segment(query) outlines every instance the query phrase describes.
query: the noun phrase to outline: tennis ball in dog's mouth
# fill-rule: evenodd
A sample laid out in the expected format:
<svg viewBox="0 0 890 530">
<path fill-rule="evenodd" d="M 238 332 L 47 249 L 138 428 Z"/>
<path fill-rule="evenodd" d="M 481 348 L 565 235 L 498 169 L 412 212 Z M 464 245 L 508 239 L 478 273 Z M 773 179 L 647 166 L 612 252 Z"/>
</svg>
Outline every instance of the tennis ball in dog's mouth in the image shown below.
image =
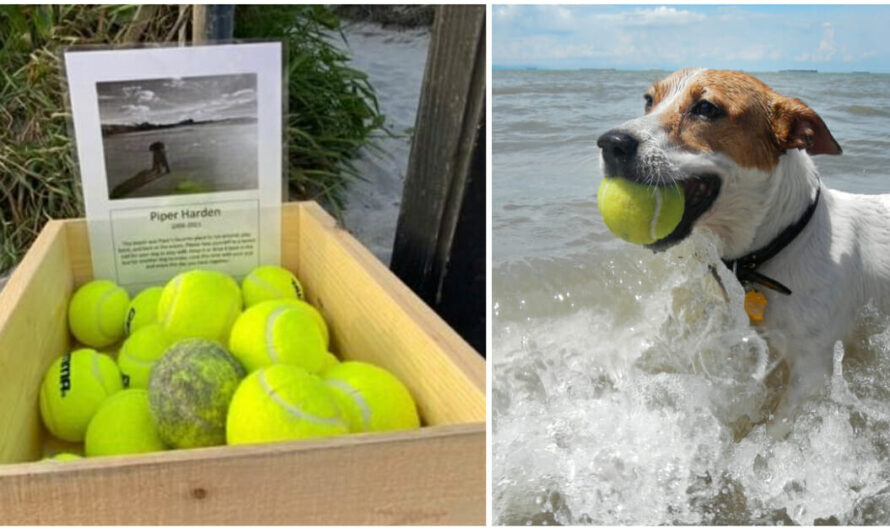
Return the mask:
<svg viewBox="0 0 890 530">
<path fill-rule="evenodd" d="M 597 199 L 598 206 L 605 223 L 611 232 L 620 238 L 632 243 L 642 245 L 650 244 L 667 236 L 679 225 L 683 215 L 685 204 L 685 194 L 680 186 L 663 187 L 659 186 L 648 186 L 630 181 L 623 178 L 604 178 L 598 190 Z"/>
</svg>

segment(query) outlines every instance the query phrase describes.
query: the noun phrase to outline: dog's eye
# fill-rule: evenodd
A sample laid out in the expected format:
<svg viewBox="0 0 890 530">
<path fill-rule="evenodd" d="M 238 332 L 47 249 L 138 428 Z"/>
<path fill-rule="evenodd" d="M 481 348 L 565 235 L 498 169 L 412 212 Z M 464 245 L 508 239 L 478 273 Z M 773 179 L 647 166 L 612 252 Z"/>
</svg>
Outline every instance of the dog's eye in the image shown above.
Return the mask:
<svg viewBox="0 0 890 530">
<path fill-rule="evenodd" d="M 724 115 L 724 111 L 719 107 L 708 101 L 704 100 L 698 100 L 690 109 L 690 113 L 697 116 L 710 120 L 716 119 L 721 117 Z"/>
<path fill-rule="evenodd" d="M 653 98 L 650 94 L 646 94 L 644 95 L 645 105 L 645 111 L 649 111 L 651 108 L 653 104 Z"/>
</svg>

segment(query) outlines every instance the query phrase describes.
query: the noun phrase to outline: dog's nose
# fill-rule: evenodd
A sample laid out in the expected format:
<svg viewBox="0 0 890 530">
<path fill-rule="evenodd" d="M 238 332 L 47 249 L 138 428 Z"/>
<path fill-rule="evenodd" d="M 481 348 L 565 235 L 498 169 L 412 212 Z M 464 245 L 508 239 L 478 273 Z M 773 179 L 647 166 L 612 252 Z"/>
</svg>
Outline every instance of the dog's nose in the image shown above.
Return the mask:
<svg viewBox="0 0 890 530">
<path fill-rule="evenodd" d="M 597 146 L 601 148 L 603 153 L 604 158 L 607 162 L 623 164 L 631 160 L 636 154 L 639 143 L 637 139 L 625 132 L 613 129 L 600 136 L 597 141 Z"/>
</svg>

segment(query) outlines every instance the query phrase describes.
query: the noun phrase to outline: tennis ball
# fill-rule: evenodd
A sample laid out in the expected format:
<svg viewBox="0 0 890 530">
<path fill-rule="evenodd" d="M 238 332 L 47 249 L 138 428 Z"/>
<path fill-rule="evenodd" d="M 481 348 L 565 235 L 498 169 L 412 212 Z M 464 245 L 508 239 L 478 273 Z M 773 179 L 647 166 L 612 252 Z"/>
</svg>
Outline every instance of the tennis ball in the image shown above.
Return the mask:
<svg viewBox="0 0 890 530">
<path fill-rule="evenodd" d="M 229 343 L 229 350 L 241 363 L 250 372 L 258 368 L 278 363 L 289 364 L 300 366 L 313 373 L 320 372 L 327 362 L 327 341 L 322 326 L 323 320 L 313 306 L 298 300 L 272 300 L 258 303 L 244 311 L 232 327 Z"/>
<path fill-rule="evenodd" d="M 340 360 L 333 354 L 329 352 L 325 352 L 324 360 L 324 364 L 322 366 L 321 370 L 322 372 L 340 363 Z"/>
<path fill-rule="evenodd" d="M 112 358 L 88 348 L 76 350 L 57 359 L 49 368 L 43 380 L 39 398 L 40 411 L 45 427 L 55 436 L 60 439 L 73 442 L 83 441 L 88 424 L 105 399 L 123 389 L 122 378 L 117 366 Z"/>
<path fill-rule="evenodd" d="M 43 458 L 44 461 L 49 461 L 62 462 L 80 460 L 84 458 L 80 455 L 72 453 L 62 452 L 54 455 Z"/>
<path fill-rule="evenodd" d="M 245 374 L 242 366 L 223 348 L 215 342 L 202 339 L 187 339 L 175 343 L 155 364 L 151 371 L 148 388 L 150 408 L 156 423 L 160 437 L 167 445 L 176 448 L 185 448 L 225 444 L 226 416 L 231 398 Z"/>
<path fill-rule="evenodd" d="M 635 244 L 643 245 L 650 244 L 667 236 L 675 229 L 682 219 L 685 205 L 685 196 L 681 187 L 646 186 L 623 178 L 604 178 L 598 190 L 597 199 L 598 206 L 605 223 L 611 232 L 620 238 Z"/>
<path fill-rule="evenodd" d="M 103 403 L 90 422 L 85 435 L 85 454 L 90 457 L 97 456 L 144 453 L 166 450 L 166 446 L 160 438 L 152 416 L 151 416 L 147 391 L 143 389 L 128 389 L 111 396 Z"/>
<path fill-rule="evenodd" d="M 159 300 L 163 291 L 163 287 L 150 287 L 142 291 L 133 298 L 127 310 L 124 327 L 125 334 L 129 336 L 138 329 L 149 324 L 157 322 L 158 318 L 158 313 L 157 308 Z"/>
<path fill-rule="evenodd" d="M 130 300 L 126 291 L 111 281 L 105 280 L 94 280 L 83 285 L 75 292 L 69 304 L 68 313 L 69 328 L 77 340 L 83 344 L 96 348 L 101 348 L 118 342 L 124 334 L 124 320 Z"/>
<path fill-rule="evenodd" d="M 339 364 L 325 371 L 322 375 L 327 385 L 331 388 L 338 403 L 349 423 L 351 432 L 383 431 L 419 428 L 420 422 L 415 403 L 409 391 L 399 379 L 384 369 L 371 364 L 355 361 L 349 361 Z"/>
<path fill-rule="evenodd" d="M 155 322 L 140 328 L 125 340 L 119 352 L 117 362 L 127 387 L 132 388 L 147 388 L 151 369 L 157 360 L 161 358 L 165 352 L 173 343 L 161 326 Z"/>
<path fill-rule="evenodd" d="M 245 307 L 250 307 L 262 301 L 280 299 L 304 299 L 304 294 L 302 286 L 296 277 L 288 270 L 278 266 L 269 265 L 257 267 L 243 279 L 241 286 Z"/>
<path fill-rule="evenodd" d="M 229 333 L 242 308 L 241 292 L 237 284 L 229 275 L 216 271 L 194 270 L 176 275 L 164 288 L 158 303 L 158 320 L 171 339 L 200 338 L 216 341 L 223 345 L 228 342 Z"/>
<path fill-rule="evenodd" d="M 245 378 L 233 396 L 226 424 L 226 439 L 229 444 L 243 444 L 335 436 L 348 433 L 349 429 L 333 395 L 320 378 L 297 366 L 276 364 L 255 371 Z"/>
</svg>

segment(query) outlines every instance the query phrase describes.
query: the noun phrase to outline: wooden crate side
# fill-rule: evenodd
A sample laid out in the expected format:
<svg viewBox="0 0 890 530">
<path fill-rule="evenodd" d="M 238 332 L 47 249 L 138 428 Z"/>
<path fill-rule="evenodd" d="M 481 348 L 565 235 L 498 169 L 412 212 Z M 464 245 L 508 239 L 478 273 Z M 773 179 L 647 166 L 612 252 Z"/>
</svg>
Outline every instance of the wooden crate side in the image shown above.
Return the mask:
<svg viewBox="0 0 890 530">
<path fill-rule="evenodd" d="M 66 233 L 66 237 L 68 242 L 71 270 L 75 286 L 79 286 L 93 279 L 93 274 L 91 252 L 89 241 L 88 228 L 87 222 L 83 219 L 65 221 Z"/>
<path fill-rule="evenodd" d="M 485 524 L 485 433 L 483 424 L 472 425 L 430 428 L 402 433 L 348 436 L 335 439 L 234 448 L 222 447 L 119 458 L 105 458 L 66 463 L 41 462 L 8 467 L 0 477 L 0 519 L 5 524 L 266 524 L 381 524 Z"/>
<path fill-rule="evenodd" d="M 300 269 L 299 250 L 300 228 L 300 210 L 299 203 L 291 203 L 283 204 L 281 217 L 282 219 L 281 265 L 286 268 L 292 271 L 296 271 Z"/>
<path fill-rule="evenodd" d="M 427 424 L 436 425 L 485 421 L 485 361 L 455 332 L 352 236 L 336 226 L 336 222 L 315 203 L 301 203 L 298 276 L 313 288 L 308 293 L 309 300 L 322 312 L 332 329 L 332 346 L 342 358 L 365 360 L 389 369 L 404 381 L 417 400 L 420 411 Z"/>
<path fill-rule="evenodd" d="M 53 360 L 69 348 L 70 341 L 67 328 L 67 305 L 73 286 L 68 247 L 62 221 L 49 221 L 0 294 L 0 405 L 0 463 L 29 461 L 40 457 L 42 430 L 38 403 L 40 387 L 44 373 Z"/>
</svg>

